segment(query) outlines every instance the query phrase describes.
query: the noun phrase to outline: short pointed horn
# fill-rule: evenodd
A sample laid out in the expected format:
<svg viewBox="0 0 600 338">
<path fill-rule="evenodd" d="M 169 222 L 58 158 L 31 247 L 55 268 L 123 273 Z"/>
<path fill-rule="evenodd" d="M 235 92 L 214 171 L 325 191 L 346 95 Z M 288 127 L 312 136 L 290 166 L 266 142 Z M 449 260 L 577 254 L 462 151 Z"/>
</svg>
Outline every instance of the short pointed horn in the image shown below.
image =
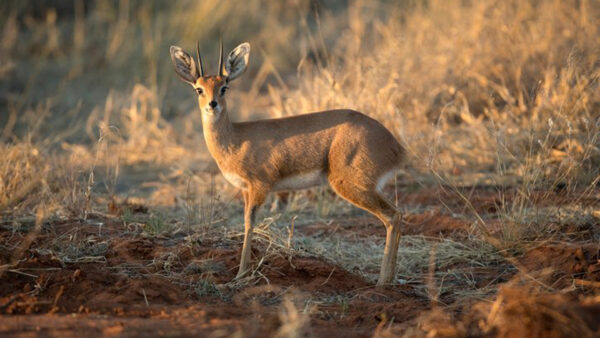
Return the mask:
<svg viewBox="0 0 600 338">
<path fill-rule="evenodd" d="M 199 77 L 203 77 L 204 76 L 204 72 L 199 48 L 199 43 L 197 39 L 196 46 L 196 50 L 199 75 Z"/>
<path fill-rule="evenodd" d="M 220 49 L 219 62 L 219 66 L 218 73 L 219 77 L 222 77 L 223 75 L 223 42 L 221 37 L 220 39 Z"/>
</svg>

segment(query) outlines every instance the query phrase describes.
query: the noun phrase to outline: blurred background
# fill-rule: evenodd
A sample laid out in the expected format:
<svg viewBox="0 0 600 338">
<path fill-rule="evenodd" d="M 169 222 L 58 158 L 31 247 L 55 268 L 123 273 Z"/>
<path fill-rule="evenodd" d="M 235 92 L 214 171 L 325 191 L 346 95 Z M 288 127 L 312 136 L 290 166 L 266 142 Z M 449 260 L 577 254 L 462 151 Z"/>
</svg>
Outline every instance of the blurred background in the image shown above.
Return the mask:
<svg viewBox="0 0 600 338">
<path fill-rule="evenodd" d="M 178 45 L 192 53 L 198 39 L 208 73 L 216 71 L 219 37 L 223 36 L 226 52 L 246 40 L 252 44 L 249 70 L 231 86 L 228 102 L 233 121 L 292 115 L 333 108 L 355 108 L 381 121 L 408 148 L 407 168 L 400 181 L 408 185 L 423 186 L 441 184 L 517 187 L 528 197 L 532 189 L 584 191 L 598 187 L 600 161 L 600 88 L 600 4 L 596 1 L 513 0 L 505 1 L 346 1 L 342 0 L 224 1 L 41 0 L 37 1 L 3 1 L 0 5 L 0 151 L 0 204 L 5 213 L 29 212 L 40 203 L 58 210 L 92 191 L 124 196 L 155 194 L 147 203 L 175 203 L 192 180 L 203 195 L 215 179 L 223 194 L 237 194 L 218 176 L 204 145 L 194 92 L 174 74 L 169 55 L 169 45 Z"/>
</svg>

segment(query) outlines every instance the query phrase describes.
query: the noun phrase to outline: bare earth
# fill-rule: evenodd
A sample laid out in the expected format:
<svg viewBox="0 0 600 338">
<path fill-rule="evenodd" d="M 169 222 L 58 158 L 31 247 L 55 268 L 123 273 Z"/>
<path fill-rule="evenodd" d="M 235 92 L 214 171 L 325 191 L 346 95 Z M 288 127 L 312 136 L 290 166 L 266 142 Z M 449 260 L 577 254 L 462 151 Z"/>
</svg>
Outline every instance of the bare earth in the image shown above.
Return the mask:
<svg viewBox="0 0 600 338">
<path fill-rule="evenodd" d="M 282 316 L 282 305 L 287 296 L 294 295 L 295 299 L 312 299 L 307 336 L 322 336 L 369 337 L 392 324 L 400 331 L 415 325 L 418 317 L 432 308 L 432 301 L 415 290 L 415 285 L 408 283 L 378 290 L 373 283 L 322 259 L 298 256 L 276 256 L 263 263 L 260 271 L 264 277 L 244 286 L 234 287 L 225 284 L 235 277 L 242 240 L 232 245 L 218 241 L 189 241 L 182 235 L 149 237 L 123 231 L 123 223 L 103 218 L 104 225 L 101 230 L 95 224 L 83 224 L 77 221 L 46 224 L 18 262 L 3 274 L 0 281 L 0 336 L 32 336 L 176 336 L 191 335 L 223 337 L 237 333 L 243 336 L 264 336 L 280 332 L 287 321 Z M 539 271 L 549 267 L 555 270 L 552 287 L 556 289 L 567 288 L 574 278 L 597 284 L 600 280 L 599 246 L 549 242 L 516 256 L 518 263 L 529 271 Z M 407 225 L 404 233 L 462 240 L 469 236 L 471 224 L 447 213 L 439 212 L 425 212 L 407 215 Z M 378 237 L 384 241 L 384 229 L 375 218 L 361 216 L 334 220 L 331 224 L 317 223 L 299 226 L 297 232 L 318 238 L 342 234 L 355 237 L 357 241 Z M 70 263 L 59 260 L 51 251 L 35 248 L 50 248 L 68 235 L 91 239 L 90 248 L 104 245 L 102 257 L 92 255 Z M 499 262 L 498 266 L 481 269 L 472 266 L 473 282 L 479 285 L 494 285 L 499 287 L 513 277 L 517 270 L 509 268 L 510 264 Z M 400 202 L 434 206 L 442 202 L 460 207 L 460 201 L 443 191 L 425 189 L 418 192 L 404 194 Z M 14 232 L 5 224 L 0 233 L 0 262 L 6 265 L 14 253 L 7 249 L 22 241 L 28 231 Z M 498 205 L 493 191 L 483 189 L 472 192 L 473 207 L 486 216 L 492 217 Z M 440 301 L 447 305 L 450 313 L 458 318 L 480 299 L 457 299 L 451 294 L 442 294 Z M 594 324 L 594 314 L 600 313 L 598 305 L 586 307 L 574 301 L 581 319 Z M 595 224 L 587 229 L 577 229 L 577 233 L 589 238 L 597 228 Z M 259 246 L 254 253 L 254 261 L 265 248 Z M 198 286 L 201 280 L 211 281 L 203 288 Z M 554 202 L 559 204 L 565 202 L 557 194 Z"/>
</svg>

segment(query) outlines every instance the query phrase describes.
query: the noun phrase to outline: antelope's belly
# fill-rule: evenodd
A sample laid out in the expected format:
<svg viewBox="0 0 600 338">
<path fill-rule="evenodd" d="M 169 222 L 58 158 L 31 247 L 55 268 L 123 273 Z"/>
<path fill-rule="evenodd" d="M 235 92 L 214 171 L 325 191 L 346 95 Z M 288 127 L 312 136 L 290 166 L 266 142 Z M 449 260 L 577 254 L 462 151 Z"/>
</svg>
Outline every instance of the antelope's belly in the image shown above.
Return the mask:
<svg viewBox="0 0 600 338">
<path fill-rule="evenodd" d="M 327 178 L 324 172 L 320 170 L 311 171 L 286 177 L 275 183 L 272 190 L 274 191 L 295 190 L 308 188 L 325 184 L 327 182 Z"/>
<path fill-rule="evenodd" d="M 245 180 L 240 176 L 232 172 L 222 171 L 222 173 L 226 180 L 236 187 L 242 189 L 246 189 L 247 185 Z"/>
</svg>

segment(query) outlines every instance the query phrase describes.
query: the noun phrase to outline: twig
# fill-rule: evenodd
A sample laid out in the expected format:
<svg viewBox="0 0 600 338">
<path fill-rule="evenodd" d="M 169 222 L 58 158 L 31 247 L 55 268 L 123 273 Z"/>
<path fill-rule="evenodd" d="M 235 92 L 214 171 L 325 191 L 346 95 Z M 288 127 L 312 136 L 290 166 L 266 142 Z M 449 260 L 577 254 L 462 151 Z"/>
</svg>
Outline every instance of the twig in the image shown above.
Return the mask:
<svg viewBox="0 0 600 338">
<path fill-rule="evenodd" d="M 329 280 L 335 270 L 335 267 L 333 267 L 333 268 L 326 280 L 320 285 L 325 285 Z"/>
<path fill-rule="evenodd" d="M 16 269 L 11 269 L 6 271 L 10 272 L 26 276 L 33 278 L 38 278 L 38 276 L 36 275 L 30 274 L 23 272 L 20 271 Z"/>
<path fill-rule="evenodd" d="M 291 249 L 292 243 L 292 239 L 293 237 L 295 220 L 296 220 L 298 216 L 296 215 L 294 215 L 291 220 L 290 228 L 288 229 L 288 233 L 287 248 L 290 249 Z"/>
<path fill-rule="evenodd" d="M 149 303 L 145 292 L 145 289 L 143 288 L 141 289 L 143 294 L 146 306 L 149 307 Z"/>
<path fill-rule="evenodd" d="M 580 286 L 585 286 L 597 288 L 600 288 L 600 282 L 595 281 L 591 281 L 582 279 L 574 279 L 573 282 L 575 285 Z"/>
<path fill-rule="evenodd" d="M 57 305 L 58 302 L 62 295 L 64 291 L 64 285 L 61 285 L 60 288 L 55 297 L 50 313 L 53 313 L 57 311 L 58 310 Z"/>
<path fill-rule="evenodd" d="M 439 292 L 436 292 L 435 271 L 435 260 L 437 248 L 437 242 L 431 248 L 430 253 L 428 270 L 427 281 L 427 287 L 432 309 L 438 305 L 438 300 Z"/>
<path fill-rule="evenodd" d="M 10 297 L 5 303 L 0 305 L 0 310 L 2 310 L 7 307 L 14 302 L 17 298 L 21 296 L 21 294 L 17 294 Z"/>
</svg>

